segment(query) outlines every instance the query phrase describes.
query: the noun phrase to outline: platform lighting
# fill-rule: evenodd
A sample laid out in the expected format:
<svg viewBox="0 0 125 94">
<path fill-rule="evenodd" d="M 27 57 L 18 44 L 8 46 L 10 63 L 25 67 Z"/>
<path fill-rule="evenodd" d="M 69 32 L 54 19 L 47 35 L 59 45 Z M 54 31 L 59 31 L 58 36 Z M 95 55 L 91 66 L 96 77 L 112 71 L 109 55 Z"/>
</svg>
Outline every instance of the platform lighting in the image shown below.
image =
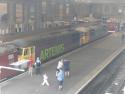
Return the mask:
<svg viewBox="0 0 125 94">
<path fill-rule="evenodd" d="M 122 9 L 119 9 L 118 12 L 120 15 L 122 13 Z"/>
<path fill-rule="evenodd" d="M 2 75 L 1 69 L 0 67 L 0 80 L 3 78 L 1 77 Z M 1 91 L 2 86 L 0 84 L 0 94 L 2 94 L 2 89 Z"/>
<path fill-rule="evenodd" d="M 118 24 L 119 22 L 118 27 L 118 31 L 120 31 L 121 18 L 121 15 L 123 11 L 120 7 L 120 9 L 118 9 Z"/>
</svg>

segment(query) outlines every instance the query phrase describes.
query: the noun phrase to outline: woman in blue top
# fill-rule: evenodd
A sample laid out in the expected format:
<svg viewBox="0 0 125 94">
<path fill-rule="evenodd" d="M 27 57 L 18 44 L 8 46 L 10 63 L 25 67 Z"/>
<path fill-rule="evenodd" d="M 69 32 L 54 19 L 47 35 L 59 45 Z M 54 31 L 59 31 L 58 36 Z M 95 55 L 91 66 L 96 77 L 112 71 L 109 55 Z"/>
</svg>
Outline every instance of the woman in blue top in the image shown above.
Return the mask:
<svg viewBox="0 0 125 94">
<path fill-rule="evenodd" d="M 61 69 L 60 69 L 57 75 L 57 79 L 59 82 L 59 89 L 61 90 L 63 88 L 62 84 L 63 86 L 64 78 L 64 71 Z"/>
</svg>

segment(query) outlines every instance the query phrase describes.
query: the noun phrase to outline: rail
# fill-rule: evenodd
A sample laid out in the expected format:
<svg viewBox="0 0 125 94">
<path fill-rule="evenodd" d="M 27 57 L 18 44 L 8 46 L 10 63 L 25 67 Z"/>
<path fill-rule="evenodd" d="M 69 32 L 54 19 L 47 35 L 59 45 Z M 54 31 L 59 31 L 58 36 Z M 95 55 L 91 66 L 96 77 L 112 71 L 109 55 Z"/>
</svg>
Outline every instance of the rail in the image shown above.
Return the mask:
<svg viewBox="0 0 125 94">
<path fill-rule="evenodd" d="M 117 50 L 103 62 L 102 65 L 97 66 L 97 68 L 93 71 L 80 81 L 81 82 L 77 84 L 73 89 L 74 90 L 70 90 L 67 94 L 78 94 L 91 82 L 99 73 L 113 61 L 125 48 L 125 45 L 124 45 L 119 49 Z"/>
</svg>

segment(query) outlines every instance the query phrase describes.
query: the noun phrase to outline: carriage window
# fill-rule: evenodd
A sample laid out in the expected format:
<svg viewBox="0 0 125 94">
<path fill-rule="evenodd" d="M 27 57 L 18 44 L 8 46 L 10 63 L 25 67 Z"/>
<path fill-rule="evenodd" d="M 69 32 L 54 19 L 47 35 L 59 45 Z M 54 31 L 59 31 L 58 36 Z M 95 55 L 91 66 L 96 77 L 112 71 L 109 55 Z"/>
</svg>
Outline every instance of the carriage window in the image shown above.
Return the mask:
<svg viewBox="0 0 125 94">
<path fill-rule="evenodd" d="M 80 36 L 84 36 L 85 34 L 86 33 L 80 32 Z"/>
<path fill-rule="evenodd" d="M 14 56 L 15 55 L 11 54 L 7 56 L 9 57 L 8 58 L 9 64 L 14 62 Z"/>
<path fill-rule="evenodd" d="M 85 32 L 85 36 L 88 36 L 88 32 Z"/>
<path fill-rule="evenodd" d="M 33 54 L 33 48 L 31 48 L 31 54 Z"/>
<path fill-rule="evenodd" d="M 24 56 L 27 55 L 28 55 L 28 49 L 25 49 L 24 52 Z"/>
<path fill-rule="evenodd" d="M 18 55 L 22 55 L 22 51 L 24 51 L 20 48 L 17 48 Z"/>
</svg>

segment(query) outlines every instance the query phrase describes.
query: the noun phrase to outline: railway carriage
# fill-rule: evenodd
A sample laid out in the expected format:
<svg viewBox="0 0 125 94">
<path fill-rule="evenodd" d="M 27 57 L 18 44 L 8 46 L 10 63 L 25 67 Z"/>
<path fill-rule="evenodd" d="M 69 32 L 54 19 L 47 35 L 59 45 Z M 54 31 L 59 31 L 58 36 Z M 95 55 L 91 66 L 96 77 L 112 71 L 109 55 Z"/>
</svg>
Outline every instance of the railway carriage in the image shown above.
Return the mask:
<svg viewBox="0 0 125 94">
<path fill-rule="evenodd" d="M 96 25 L 92 26 L 84 27 L 79 27 L 75 29 L 75 31 L 80 33 L 80 45 L 84 45 L 85 44 L 93 41 L 103 37 L 104 36 L 108 35 L 109 33 L 107 31 L 107 27 L 106 29 L 105 25 Z"/>
</svg>

